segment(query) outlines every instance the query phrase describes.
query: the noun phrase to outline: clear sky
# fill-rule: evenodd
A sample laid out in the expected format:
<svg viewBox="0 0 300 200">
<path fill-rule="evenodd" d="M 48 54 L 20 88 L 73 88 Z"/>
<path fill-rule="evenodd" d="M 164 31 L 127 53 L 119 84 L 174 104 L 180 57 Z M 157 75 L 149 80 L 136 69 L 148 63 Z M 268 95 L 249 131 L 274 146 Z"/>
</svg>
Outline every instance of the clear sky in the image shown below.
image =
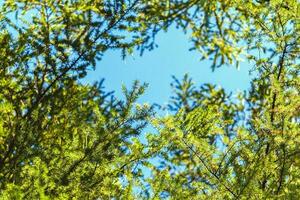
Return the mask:
<svg viewBox="0 0 300 200">
<path fill-rule="evenodd" d="M 250 85 L 250 80 L 249 71 L 251 67 L 248 63 L 241 63 L 240 70 L 238 70 L 233 66 L 230 67 L 226 66 L 212 72 L 209 61 L 200 61 L 200 53 L 195 51 L 188 51 L 193 46 L 189 41 L 189 37 L 180 30 L 172 28 L 167 32 L 160 32 L 156 38 L 156 43 L 160 46 L 152 51 L 146 51 L 142 57 L 139 56 L 139 52 L 134 52 L 133 56 L 129 56 L 123 61 L 120 52 L 111 50 L 105 53 L 103 58 L 97 65 L 95 71 L 89 71 L 87 76 L 82 82 L 93 82 L 105 77 L 105 86 L 108 91 L 114 91 L 117 96 L 121 96 L 121 85 L 130 86 L 134 80 L 139 80 L 143 82 L 149 83 L 149 87 L 139 102 L 157 103 L 162 105 L 168 102 L 171 92 L 170 84 L 172 80 L 171 76 L 174 75 L 180 80 L 186 72 L 190 74 L 197 86 L 204 83 L 213 83 L 222 86 L 227 92 L 247 89 Z M 0 6 L 4 1 L 0 0 Z"/>
<path fill-rule="evenodd" d="M 249 71 L 251 67 L 248 63 L 242 62 L 239 71 L 233 66 L 224 66 L 212 72 L 209 61 L 200 61 L 200 56 L 199 52 L 189 50 L 192 44 L 189 40 L 188 35 L 186 35 L 180 30 L 174 28 L 166 32 L 162 32 L 157 36 L 156 41 L 159 46 L 152 51 L 145 52 L 141 58 L 138 51 L 124 60 L 121 57 L 120 52 L 116 51 L 107 51 L 102 60 L 98 63 L 95 71 L 89 71 L 88 75 L 85 81 L 92 82 L 105 77 L 105 86 L 107 90 L 113 90 L 118 97 L 121 93 L 121 85 L 130 86 L 133 81 L 137 79 L 143 82 L 150 83 L 145 95 L 141 98 L 140 102 L 158 103 L 162 105 L 168 101 L 171 94 L 170 84 L 172 80 L 171 76 L 174 75 L 180 80 L 186 72 L 190 74 L 197 86 L 203 83 L 213 83 L 221 86 L 225 88 L 227 92 L 231 91 L 234 92 L 247 89 L 250 85 L 250 80 Z"/>
<path fill-rule="evenodd" d="M 162 32 L 157 36 L 156 41 L 159 46 L 152 51 L 144 53 L 142 57 L 139 56 L 139 52 L 135 52 L 133 56 L 128 57 L 123 61 L 120 52 L 114 51 L 108 51 L 100 62 L 98 62 L 95 71 L 90 71 L 83 82 L 91 82 L 105 78 L 105 86 L 108 91 L 115 91 L 116 97 L 121 97 L 121 89 L 122 83 L 129 87 L 136 79 L 150 84 L 144 95 L 140 98 L 139 103 L 156 103 L 162 105 L 166 105 L 172 92 L 170 85 L 172 81 L 172 75 L 175 75 L 180 80 L 186 72 L 193 78 L 193 80 L 197 86 L 204 83 L 212 83 L 222 86 L 228 92 L 235 92 L 247 89 L 250 85 L 250 78 L 249 71 L 251 67 L 248 63 L 242 62 L 239 70 L 234 66 L 224 66 L 212 72 L 209 61 L 200 61 L 200 56 L 199 52 L 188 50 L 193 46 L 189 41 L 188 35 L 186 35 L 180 30 L 174 28 L 166 32 Z M 151 126 L 145 129 L 144 132 L 156 132 Z M 146 176 L 150 176 L 150 171 L 144 168 L 141 168 Z M 159 164 L 159 159 L 155 158 L 151 161 L 155 164 Z M 139 138 L 146 143 L 143 133 Z"/>
</svg>

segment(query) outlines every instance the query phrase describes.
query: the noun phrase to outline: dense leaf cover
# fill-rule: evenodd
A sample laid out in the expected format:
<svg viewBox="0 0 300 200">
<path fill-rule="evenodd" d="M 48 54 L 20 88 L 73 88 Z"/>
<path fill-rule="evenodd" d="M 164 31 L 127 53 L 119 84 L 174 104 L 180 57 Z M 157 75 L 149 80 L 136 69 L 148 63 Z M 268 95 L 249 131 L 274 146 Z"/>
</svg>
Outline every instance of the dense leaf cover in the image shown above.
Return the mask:
<svg viewBox="0 0 300 200">
<path fill-rule="evenodd" d="M 299 62 L 300 54 L 300 2 L 295 0 L 165 0 L 5 0 L 0 2 L 0 145 L 0 199 L 300 199 L 300 94 Z M 107 50 L 115 49 L 120 50 L 123 57 L 136 50 L 141 52 L 155 49 L 155 35 L 162 30 L 166 30 L 173 25 L 191 35 L 192 50 L 199 51 L 199 58 L 211 60 L 213 71 L 226 65 L 239 67 L 240 61 L 251 62 L 255 76 L 248 91 L 236 94 L 227 94 L 225 90 L 209 83 L 197 87 L 187 74 L 179 81 L 176 77 L 171 85 L 174 91 L 167 109 L 170 114 L 163 116 L 156 113 L 152 105 L 138 104 L 137 100 L 144 92 L 147 85 L 134 82 L 132 88 L 123 88 L 124 98 L 118 99 L 110 92 L 105 91 L 102 81 L 91 85 L 79 82 L 96 65 Z M 151 126 L 150 133 L 144 131 L 147 126 Z"/>
</svg>

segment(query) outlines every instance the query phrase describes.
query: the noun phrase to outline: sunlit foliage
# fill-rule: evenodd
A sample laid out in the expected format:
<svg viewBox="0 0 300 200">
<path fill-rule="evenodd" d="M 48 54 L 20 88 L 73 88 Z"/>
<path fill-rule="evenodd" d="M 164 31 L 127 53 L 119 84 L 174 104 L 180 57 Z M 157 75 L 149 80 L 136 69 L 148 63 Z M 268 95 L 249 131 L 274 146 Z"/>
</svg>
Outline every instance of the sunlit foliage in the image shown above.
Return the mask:
<svg viewBox="0 0 300 200">
<path fill-rule="evenodd" d="M 299 86 L 300 10 L 299 1 L 295 0 L 167 0 L 163 1 L 153 0 L 7 0 L 1 1 L 0 20 L 0 199 L 300 199 L 300 129 L 299 125 L 300 103 Z M 169 115 L 155 114 L 153 105 L 135 103 L 142 94 L 147 86 L 136 81 L 130 89 L 123 87 L 124 98 L 120 100 L 103 88 L 103 81 L 91 85 L 83 84 L 80 80 L 99 63 L 104 53 L 112 49 L 120 50 L 123 57 L 135 51 L 155 50 L 155 36 L 160 30 L 165 30 L 174 25 L 189 35 L 191 40 L 191 50 L 199 51 L 199 58 L 211 60 L 212 70 L 220 70 L 226 65 L 239 67 L 241 61 L 251 63 L 254 76 L 249 90 L 236 94 L 229 94 L 223 89 L 211 84 L 205 84 L 198 87 L 186 74 L 181 81 L 175 78 L 172 86 L 174 90 L 167 108 Z M 148 133 L 143 133 L 147 125 L 152 127 Z"/>
</svg>

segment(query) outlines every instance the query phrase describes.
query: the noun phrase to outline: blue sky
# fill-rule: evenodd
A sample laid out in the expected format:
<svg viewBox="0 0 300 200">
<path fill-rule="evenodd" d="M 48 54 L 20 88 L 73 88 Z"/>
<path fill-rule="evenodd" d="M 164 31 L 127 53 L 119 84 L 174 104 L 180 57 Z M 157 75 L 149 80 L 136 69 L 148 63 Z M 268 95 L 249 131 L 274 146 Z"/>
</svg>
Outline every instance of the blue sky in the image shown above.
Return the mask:
<svg viewBox="0 0 300 200">
<path fill-rule="evenodd" d="M 196 85 L 207 83 L 211 83 L 219 85 L 226 89 L 227 92 L 235 92 L 245 90 L 250 86 L 250 78 L 249 71 L 251 67 L 248 63 L 242 62 L 239 71 L 233 66 L 225 66 L 212 72 L 209 61 L 200 61 L 200 56 L 199 52 L 188 50 L 192 45 L 189 41 L 188 35 L 186 35 L 181 31 L 174 28 L 166 32 L 162 32 L 157 36 L 156 41 L 159 46 L 152 51 L 144 53 L 142 57 L 139 56 L 139 52 L 135 52 L 133 56 L 128 57 L 123 61 L 120 52 L 114 51 L 108 51 L 100 62 L 98 62 L 95 71 L 90 71 L 83 82 L 93 82 L 105 77 L 105 88 L 110 91 L 115 91 L 116 96 L 121 97 L 121 86 L 124 84 L 129 87 L 136 79 L 150 84 L 144 95 L 140 98 L 139 103 L 157 103 L 161 105 L 166 105 L 172 92 L 170 85 L 172 81 L 172 74 L 181 79 L 185 73 L 189 73 Z M 144 133 L 156 131 L 150 126 L 144 130 Z M 144 168 L 142 168 L 146 176 L 150 176 L 150 171 Z M 143 143 L 147 143 L 143 134 L 139 137 Z M 155 158 L 151 161 L 158 165 L 160 160 Z"/>
<path fill-rule="evenodd" d="M 200 56 L 199 52 L 189 50 L 192 45 L 189 41 L 189 37 L 180 30 L 172 28 L 167 32 L 161 32 L 157 35 L 156 42 L 159 46 L 152 51 L 145 52 L 143 56 L 139 56 L 139 52 L 134 52 L 133 56 L 129 56 L 123 61 L 120 52 L 111 50 L 106 52 L 102 60 L 98 62 L 95 71 L 89 71 L 87 76 L 82 82 L 93 82 L 105 78 L 105 86 L 108 91 L 114 91 L 119 98 L 121 95 L 121 89 L 122 83 L 129 87 L 136 79 L 150 84 L 144 96 L 139 101 L 141 102 L 157 103 L 162 105 L 168 102 L 171 92 L 170 84 L 172 80 L 171 76 L 174 75 L 180 80 L 186 72 L 190 74 L 197 86 L 204 83 L 213 83 L 222 86 L 227 92 L 247 89 L 250 85 L 250 80 L 249 71 L 251 67 L 248 63 L 242 62 L 239 71 L 233 66 L 225 66 L 212 72 L 209 61 L 200 61 Z M 0 0 L 0 6 L 3 2 Z"/>
<path fill-rule="evenodd" d="M 152 51 L 145 52 L 143 56 L 139 57 L 139 52 L 134 52 L 132 56 L 128 56 L 124 61 L 118 51 L 107 51 L 102 60 L 97 63 L 96 71 L 90 71 L 85 81 L 90 83 L 105 77 L 105 85 L 107 90 L 113 90 L 117 96 L 121 96 L 121 85 L 130 86 L 135 79 L 142 81 L 150 84 L 140 101 L 141 102 L 158 103 L 162 105 L 168 102 L 171 92 L 170 84 L 172 80 L 171 76 L 174 75 L 180 80 L 186 72 L 190 74 L 197 86 L 203 83 L 213 83 L 222 86 L 228 91 L 234 92 L 247 89 L 250 85 L 250 78 L 249 71 L 251 67 L 248 63 L 242 62 L 239 71 L 233 66 L 224 66 L 212 72 L 209 61 L 200 61 L 200 56 L 199 52 L 188 50 L 192 45 L 189 41 L 188 35 L 185 34 L 180 30 L 174 28 L 166 32 L 162 32 L 158 34 L 156 41 L 159 46 Z"/>
</svg>

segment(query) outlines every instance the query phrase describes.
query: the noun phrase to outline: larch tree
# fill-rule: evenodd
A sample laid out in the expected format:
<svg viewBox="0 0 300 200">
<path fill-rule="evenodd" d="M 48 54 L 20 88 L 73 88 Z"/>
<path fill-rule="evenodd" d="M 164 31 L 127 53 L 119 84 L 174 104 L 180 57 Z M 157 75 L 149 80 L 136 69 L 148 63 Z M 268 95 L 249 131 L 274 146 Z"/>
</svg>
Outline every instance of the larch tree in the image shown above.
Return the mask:
<svg viewBox="0 0 300 200">
<path fill-rule="evenodd" d="M 152 198 L 189 199 L 298 199 L 300 194 L 299 185 L 300 151 L 299 147 L 300 137 L 299 115 L 300 111 L 299 80 L 300 36 L 300 2 L 295 0 L 287 1 L 276 0 L 264 1 L 239 0 L 227 1 L 196 1 L 152 1 L 152 6 L 146 11 L 155 16 L 153 21 L 157 26 L 166 29 L 173 24 L 191 35 L 192 49 L 200 52 L 203 59 L 210 59 L 214 70 L 225 65 L 234 65 L 238 67 L 241 60 L 249 62 L 254 66 L 252 72 L 255 76 L 251 82 L 251 88 L 247 91 L 234 95 L 226 94 L 225 90 L 210 84 L 206 84 L 197 88 L 187 74 L 181 82 L 175 78 L 173 86 L 174 94 L 170 101 L 169 108 L 174 114 L 158 119 L 154 119 L 152 123 L 157 127 L 161 139 L 152 141 L 161 147 L 160 156 L 162 164 L 152 167 L 153 179 L 148 184 L 152 191 Z"/>
<path fill-rule="evenodd" d="M 2 199 L 233 199 L 298 199 L 300 192 L 300 135 L 299 119 L 300 109 L 299 83 L 300 7 L 298 0 L 213 0 L 209 1 L 199 0 L 83 0 L 8 0 L 1 2 L 0 19 L 0 65 L 0 194 Z M 121 57 L 129 54 L 136 48 L 142 53 L 155 47 L 155 34 L 162 30 L 167 30 L 172 24 L 191 36 L 192 50 L 199 51 L 201 58 L 211 60 L 213 71 L 228 65 L 239 67 L 240 62 L 251 62 L 255 76 L 248 91 L 235 95 L 227 94 L 224 89 L 208 84 L 197 87 L 186 74 L 181 82 L 174 77 L 174 93 L 167 108 L 172 113 L 166 116 L 155 115 L 151 105 L 140 105 L 135 102 L 144 91 L 146 86 L 135 81 L 131 89 L 123 88 L 125 100 L 119 100 L 103 88 L 103 81 L 92 85 L 85 85 L 79 81 L 96 65 L 107 50 L 114 49 L 121 50 Z M 158 131 L 146 135 L 147 143 L 142 143 L 139 138 L 148 122 Z M 147 177 L 144 170 L 150 171 Z"/>
<path fill-rule="evenodd" d="M 135 82 L 130 90 L 123 87 L 124 95 L 124 100 L 119 100 L 111 93 L 104 90 L 102 81 L 91 85 L 84 85 L 79 80 L 86 76 L 87 71 L 95 67 L 96 63 L 108 49 L 120 49 L 123 56 L 131 52 L 133 48 L 137 46 L 142 49 L 150 48 L 145 25 L 141 26 L 136 19 L 141 3 L 137 1 L 58 1 L 54 0 L 40 1 L 9 1 L 1 1 L 0 20 L 0 53 L 1 57 L 0 84 L 0 185 L 1 199 L 88 199 L 122 197 L 129 194 L 123 182 L 132 178 L 132 171 L 137 162 L 148 157 L 151 152 L 139 153 L 143 146 L 137 139 L 146 124 L 146 119 L 153 114 L 151 105 L 136 105 L 136 100 L 144 91 L 146 85 Z"/>
</svg>

